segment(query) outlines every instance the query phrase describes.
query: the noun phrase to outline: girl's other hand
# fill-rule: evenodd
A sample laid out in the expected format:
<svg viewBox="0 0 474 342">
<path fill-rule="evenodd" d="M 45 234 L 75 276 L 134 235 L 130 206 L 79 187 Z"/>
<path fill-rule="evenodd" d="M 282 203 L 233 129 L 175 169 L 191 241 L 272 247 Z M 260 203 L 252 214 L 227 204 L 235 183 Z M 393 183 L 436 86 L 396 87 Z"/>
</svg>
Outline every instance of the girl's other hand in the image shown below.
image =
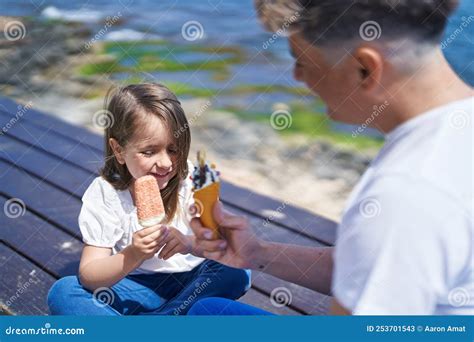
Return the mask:
<svg viewBox="0 0 474 342">
<path fill-rule="evenodd" d="M 193 250 L 193 236 L 189 236 L 185 235 L 175 228 L 170 227 L 169 229 L 168 227 L 169 233 L 167 237 L 164 242 L 166 244 L 159 254 L 159 257 L 165 260 L 169 259 L 169 258 L 178 253 L 183 254 L 190 254 Z"/>
</svg>

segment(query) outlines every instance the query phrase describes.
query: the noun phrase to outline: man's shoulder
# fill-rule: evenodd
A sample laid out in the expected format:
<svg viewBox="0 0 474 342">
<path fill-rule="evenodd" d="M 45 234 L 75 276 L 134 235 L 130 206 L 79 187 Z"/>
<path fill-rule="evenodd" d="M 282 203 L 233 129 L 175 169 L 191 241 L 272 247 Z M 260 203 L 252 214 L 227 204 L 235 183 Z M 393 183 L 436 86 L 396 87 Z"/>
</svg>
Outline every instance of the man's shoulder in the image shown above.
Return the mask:
<svg viewBox="0 0 474 342">
<path fill-rule="evenodd" d="M 451 232 L 457 231 L 461 234 L 468 234 L 472 221 L 472 198 L 464 198 L 453 192 L 441 187 L 427 179 L 406 173 L 388 172 L 369 178 L 363 187 L 353 199 L 344 214 L 339 229 L 340 234 L 369 240 L 380 241 L 390 234 L 405 235 L 420 238 L 429 236 L 440 238 L 444 238 L 447 226 Z"/>
<path fill-rule="evenodd" d="M 395 176 L 405 179 L 410 179 L 430 187 L 434 187 L 455 197 L 462 201 L 473 196 L 473 184 L 472 179 L 474 158 L 473 147 L 473 135 L 474 129 L 472 115 L 473 111 L 472 106 L 466 106 L 467 101 L 463 101 L 455 107 L 447 107 L 437 115 L 426 120 L 420 125 L 405 135 L 392 142 L 393 146 L 388 146 L 375 167 L 374 176 L 382 179 L 388 175 Z"/>
</svg>

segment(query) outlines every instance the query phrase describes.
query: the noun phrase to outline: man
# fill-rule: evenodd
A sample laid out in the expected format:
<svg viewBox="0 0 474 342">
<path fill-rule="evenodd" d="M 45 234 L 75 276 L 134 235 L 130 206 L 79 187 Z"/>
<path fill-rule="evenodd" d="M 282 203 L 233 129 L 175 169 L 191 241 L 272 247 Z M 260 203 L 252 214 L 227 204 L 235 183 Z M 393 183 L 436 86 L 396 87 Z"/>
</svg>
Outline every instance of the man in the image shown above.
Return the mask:
<svg viewBox="0 0 474 342">
<path fill-rule="evenodd" d="M 338 229 L 335 248 L 312 248 L 262 241 L 253 235 L 246 219 L 226 212 L 219 203 L 214 209 L 214 214 L 224 233 L 225 240 L 211 241 L 209 232 L 196 218 L 191 222 L 199 244 L 206 252 L 207 257 L 231 266 L 256 269 L 320 292 L 334 295 L 331 314 L 474 314 L 473 245 L 473 126 L 473 92 L 452 70 L 442 55 L 440 42 L 447 18 L 457 6 L 456 1 L 442 0 L 409 1 L 373 0 L 330 0 L 304 1 L 256 0 L 256 6 L 260 17 L 266 27 L 274 31 L 289 26 L 289 45 L 295 60 L 294 77 L 305 84 L 326 102 L 329 116 L 334 120 L 359 125 L 358 133 L 369 125 L 386 134 L 386 143 L 351 194 Z M 243 304 L 219 299 L 204 299 L 192 308 L 191 314 L 260 314 L 265 312 Z"/>
</svg>

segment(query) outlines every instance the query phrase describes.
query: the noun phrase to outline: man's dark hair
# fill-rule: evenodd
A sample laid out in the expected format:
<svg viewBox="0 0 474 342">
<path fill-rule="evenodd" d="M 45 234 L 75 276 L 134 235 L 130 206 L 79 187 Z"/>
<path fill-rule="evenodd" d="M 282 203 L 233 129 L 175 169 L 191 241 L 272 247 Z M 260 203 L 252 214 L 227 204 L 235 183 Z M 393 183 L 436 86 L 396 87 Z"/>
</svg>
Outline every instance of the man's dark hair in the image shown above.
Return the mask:
<svg viewBox="0 0 474 342">
<path fill-rule="evenodd" d="M 381 38 L 385 40 L 410 39 L 417 42 L 430 43 L 439 43 L 449 15 L 454 11 L 458 4 L 458 0 L 254 0 L 260 19 L 266 28 L 274 32 L 284 27 L 301 32 L 307 41 L 315 45 L 337 45 L 340 41 L 361 39 L 361 28 L 366 22 L 376 23 Z M 292 21 L 288 18 L 295 18 L 295 12 L 298 19 Z"/>
</svg>

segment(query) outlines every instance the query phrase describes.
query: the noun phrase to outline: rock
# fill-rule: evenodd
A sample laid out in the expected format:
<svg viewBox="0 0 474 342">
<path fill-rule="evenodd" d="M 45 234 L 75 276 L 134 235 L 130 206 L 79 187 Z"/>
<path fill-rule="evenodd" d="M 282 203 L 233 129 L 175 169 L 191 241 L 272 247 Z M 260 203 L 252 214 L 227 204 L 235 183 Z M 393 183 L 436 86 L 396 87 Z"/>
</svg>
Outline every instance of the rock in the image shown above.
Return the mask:
<svg viewBox="0 0 474 342">
<path fill-rule="evenodd" d="M 56 69 L 55 80 L 59 81 L 66 78 L 72 73 L 68 69 L 56 67 L 70 56 L 81 53 L 81 48 L 84 44 L 85 34 L 90 35 L 90 30 L 81 24 L 71 24 L 63 22 L 59 22 L 52 25 L 43 21 L 24 18 L 0 17 L 0 28 L 5 29 L 5 25 L 15 26 L 19 35 L 17 40 L 5 48 L 2 52 L 0 67 L 0 83 L 13 85 L 19 89 L 24 91 L 24 96 L 31 96 L 31 90 L 40 95 L 44 92 L 47 92 L 51 85 L 51 79 L 41 77 L 47 75 L 50 69 Z M 2 39 L 0 46 L 4 47 Z"/>
</svg>

